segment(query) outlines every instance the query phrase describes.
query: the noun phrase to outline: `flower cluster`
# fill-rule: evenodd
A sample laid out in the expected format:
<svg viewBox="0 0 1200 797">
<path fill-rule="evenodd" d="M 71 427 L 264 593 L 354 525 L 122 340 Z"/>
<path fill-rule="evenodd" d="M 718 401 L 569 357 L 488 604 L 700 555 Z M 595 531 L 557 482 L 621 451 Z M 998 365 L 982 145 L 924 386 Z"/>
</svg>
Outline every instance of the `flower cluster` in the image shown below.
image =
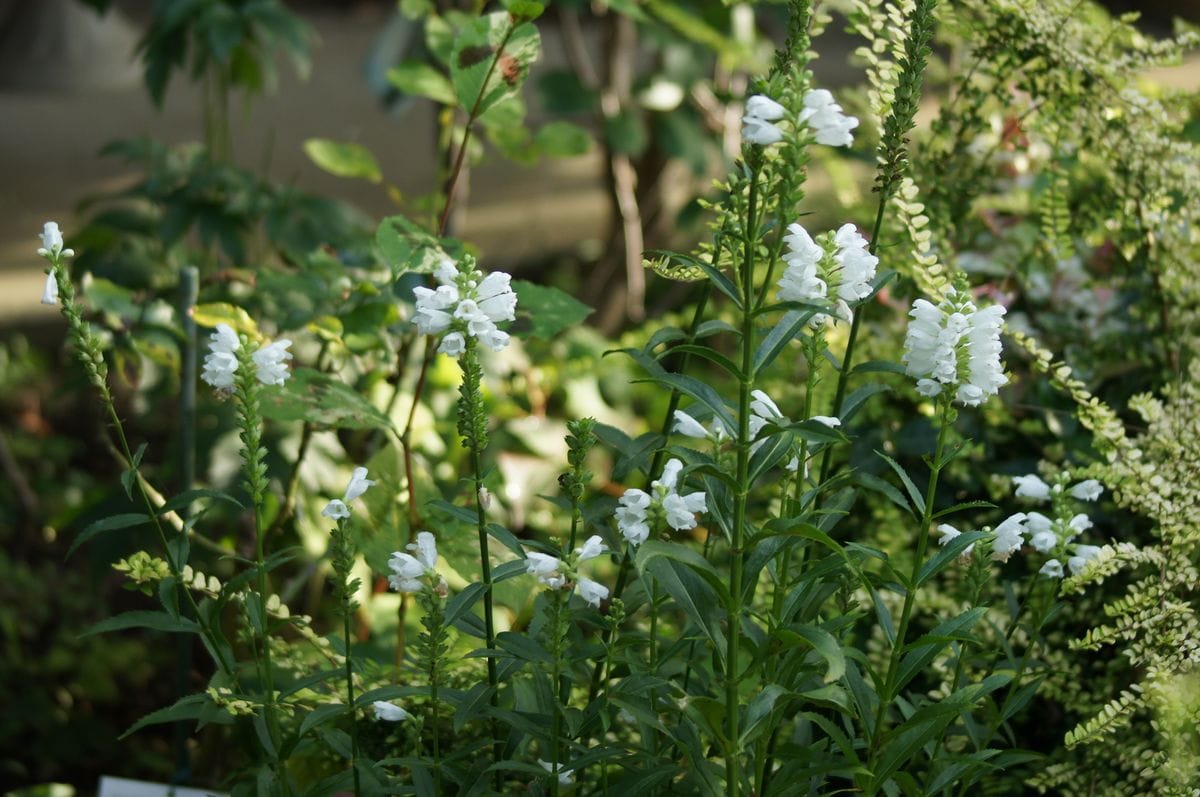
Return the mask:
<svg viewBox="0 0 1200 797">
<path fill-rule="evenodd" d="M 834 99 L 831 93 L 824 89 L 815 89 L 807 92 L 803 99 L 804 107 L 798 118 L 798 122 L 809 126 L 817 143 L 829 146 L 850 146 L 854 143 L 851 131 L 858 126 L 859 120 L 855 117 L 845 115 L 842 108 Z"/>
<path fill-rule="evenodd" d="M 433 273 L 439 284 L 435 290 L 422 286 L 414 288 L 416 307 L 415 323 L 420 334 L 439 335 L 445 333 L 437 352 L 453 356 L 461 355 L 466 349 L 466 337 L 475 338 L 496 352 L 502 350 L 509 342 L 509 335 L 496 327 L 498 322 L 514 321 L 517 298 L 510 285 L 511 275 L 501 272 L 493 272 L 485 276 L 476 269 L 461 270 L 454 261 L 444 258 Z"/>
<path fill-rule="evenodd" d="M 393 573 L 389 577 L 389 584 L 392 589 L 408 593 L 420 592 L 427 584 L 432 587 L 437 587 L 442 581 L 436 570 L 438 558 L 435 536 L 427 530 L 417 533 L 416 542 L 406 545 L 407 550 L 415 552 L 416 555 L 398 551 L 393 553 L 388 564 Z"/>
<path fill-rule="evenodd" d="M 816 143 L 829 146 L 850 146 L 853 142 L 852 130 L 860 124 L 856 117 L 847 116 L 828 90 L 816 89 L 806 92 L 803 98 L 803 108 L 797 118 L 798 123 L 809 127 Z M 760 93 L 747 98 L 743 119 L 742 138 L 749 143 L 760 146 L 768 146 L 782 140 L 783 132 L 774 123 L 784 118 L 786 114 L 785 106 Z"/>
<path fill-rule="evenodd" d="M 233 388 L 235 375 L 239 364 L 237 353 L 243 341 L 229 325 L 222 323 L 217 326 L 210 339 L 210 353 L 205 357 L 202 378 L 209 385 L 219 390 L 229 390 Z M 286 363 L 292 359 L 292 354 L 287 350 L 292 342 L 287 339 L 282 339 L 258 348 L 251 357 L 256 367 L 256 376 L 261 383 L 268 385 L 283 385 L 290 374 Z"/>
<path fill-rule="evenodd" d="M 672 528 L 679 531 L 695 528 L 697 522 L 694 514 L 707 511 L 706 495 L 699 491 L 684 495 L 679 494 L 677 487 L 678 478 L 683 466 L 680 460 L 672 458 L 666 463 L 661 478 L 651 483 L 651 493 L 638 489 L 628 489 L 620 499 L 615 514 L 619 530 L 629 543 L 636 546 L 647 539 L 652 528 L 662 519 Z"/>
<path fill-rule="evenodd" d="M 348 504 L 363 495 L 369 487 L 373 486 L 376 482 L 366 478 L 368 471 L 366 467 L 355 467 L 342 499 L 332 499 L 321 512 L 322 516 L 329 517 L 336 520 L 347 518 L 351 515 Z"/>
<path fill-rule="evenodd" d="M 789 234 L 783 238 L 789 250 L 782 256 L 787 265 L 779 283 L 779 298 L 783 301 L 809 302 L 827 299 L 835 300 L 838 308 L 838 317 L 847 319 L 851 317 L 850 305 L 861 301 L 871 295 L 878 259 L 869 252 L 867 242 L 852 224 L 844 224 L 836 232 L 819 236 L 822 242 L 816 242 L 800 224 L 794 223 L 788 226 Z M 828 317 L 818 313 L 813 320 L 813 325 L 820 325 Z"/>
<path fill-rule="evenodd" d="M 978 310 L 966 293 L 950 289 L 942 303 L 935 305 L 923 299 L 916 300 L 910 313 L 912 320 L 908 327 L 903 358 L 907 373 L 917 379 L 917 389 L 920 394 L 931 397 L 940 395 L 947 387 L 955 391 L 954 400 L 966 406 L 977 406 L 1008 381 L 1000 361 L 1001 345 L 999 337 L 1005 309 L 997 304 Z"/>
<path fill-rule="evenodd" d="M 583 562 L 597 557 L 604 553 L 603 541 L 599 535 L 593 535 L 578 548 L 565 560 L 551 555 L 534 551 L 526 551 L 526 573 L 535 576 L 541 584 L 555 590 L 576 588 L 580 596 L 591 606 L 598 607 L 601 601 L 608 597 L 609 591 L 605 586 L 578 574 L 578 566 Z"/>
<path fill-rule="evenodd" d="M 1093 523 L 1087 514 L 1073 512 L 1067 499 L 1094 502 L 1103 494 L 1103 486 L 1095 479 L 1084 480 L 1068 488 L 1065 474 L 1050 484 L 1034 474 L 1014 477 L 1015 495 L 1036 502 L 1051 502 L 1053 518 L 1032 510 L 1025 515 L 1025 526 L 1031 535 L 1030 545 L 1041 554 L 1052 554 L 1039 571 L 1041 575 L 1053 578 L 1062 578 L 1064 574 L 1062 559 L 1066 558 L 1066 566 L 1072 574 L 1078 574 L 1100 551 L 1101 547 L 1074 542 L 1075 538 L 1092 527 Z"/>
</svg>

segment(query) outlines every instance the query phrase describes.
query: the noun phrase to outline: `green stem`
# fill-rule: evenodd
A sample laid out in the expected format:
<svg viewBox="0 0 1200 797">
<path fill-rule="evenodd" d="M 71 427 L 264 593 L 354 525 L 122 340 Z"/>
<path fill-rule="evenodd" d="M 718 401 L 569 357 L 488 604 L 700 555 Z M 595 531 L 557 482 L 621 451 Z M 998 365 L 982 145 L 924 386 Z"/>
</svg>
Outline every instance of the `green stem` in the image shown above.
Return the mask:
<svg viewBox="0 0 1200 797">
<path fill-rule="evenodd" d="M 134 471 L 137 489 L 157 534 L 170 573 L 189 608 L 197 619 L 202 635 L 207 641 L 216 665 L 232 683 L 237 684 L 237 676 L 233 663 L 226 660 L 223 648 L 218 643 L 218 639 L 182 577 L 182 564 L 176 561 L 158 512 L 142 479 L 137 477 L 135 459 L 106 381 L 107 367 L 97 341 L 92 335 L 74 299 L 74 288 L 60 257 L 52 260 L 52 268 L 59 290 L 62 313 L 68 321 L 78 357 L 97 392 L 119 443 L 119 451 L 126 469 Z"/>
<path fill-rule="evenodd" d="M 702 321 L 711 293 L 711 282 L 704 281 L 687 333 L 687 342 L 694 342 L 696 333 Z M 620 598 L 629 578 L 632 559 L 632 552 L 627 545 L 627 550 L 620 563 L 612 594 L 613 599 Z M 681 395 L 679 389 L 672 389 L 659 434 L 664 438 L 668 436 L 674 422 L 674 413 L 680 403 Z M 589 691 L 589 702 L 595 700 L 604 681 L 606 669 L 604 661 L 598 661 L 594 666 Z M 647 488 L 661 468 L 666 455 L 665 449 L 659 448 L 654 455 L 643 486 Z M 685 352 L 680 356 L 677 373 L 685 372 L 690 359 L 690 353 Z M 606 630 L 602 637 L 602 644 L 607 645 L 611 638 L 611 632 Z"/>
<path fill-rule="evenodd" d="M 934 509 L 937 485 L 942 467 L 946 441 L 952 424 L 951 417 L 953 412 L 949 398 L 943 397 L 940 403 L 940 421 L 935 454 L 930 463 L 931 472 L 926 492 L 921 522 L 918 528 L 917 547 L 910 575 L 906 586 L 904 602 L 884 680 L 884 689 L 881 695 L 871 741 L 871 760 L 875 759 L 882 736 L 888 709 L 896 696 L 897 687 L 895 682 L 900 662 L 905 646 L 916 595 L 916 583 L 926 555 Z"/>
<path fill-rule="evenodd" d="M 738 661 L 741 643 L 741 617 L 743 609 L 744 547 L 749 486 L 750 435 L 749 428 L 751 396 L 754 380 L 754 256 L 757 244 L 758 163 L 751 166 L 741 279 L 742 312 L 741 317 L 741 350 L 742 358 L 739 379 L 738 427 L 736 477 L 737 489 L 734 498 L 734 513 L 732 530 L 730 598 L 725 674 L 726 747 L 725 753 L 727 797 L 738 797 L 741 791 L 741 760 L 739 746 L 739 716 Z"/>
<path fill-rule="evenodd" d="M 342 605 L 345 660 L 345 673 L 347 696 L 347 705 L 350 711 L 351 732 L 351 761 L 354 793 L 356 797 L 361 795 L 360 776 L 357 765 L 359 750 L 359 731 L 355 701 L 351 648 L 352 640 L 351 624 L 352 614 L 349 591 L 350 584 L 346 584 L 342 591 Z M 346 522 L 339 520 L 339 527 Z M 344 528 L 340 530 L 344 533 Z"/>
</svg>

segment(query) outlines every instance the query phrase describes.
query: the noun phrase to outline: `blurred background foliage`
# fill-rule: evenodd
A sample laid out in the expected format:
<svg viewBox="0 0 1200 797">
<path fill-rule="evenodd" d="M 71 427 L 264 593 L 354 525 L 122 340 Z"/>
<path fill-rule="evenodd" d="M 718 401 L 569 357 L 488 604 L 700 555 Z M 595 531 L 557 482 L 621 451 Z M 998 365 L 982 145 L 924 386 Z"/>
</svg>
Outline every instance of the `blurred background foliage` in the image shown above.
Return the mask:
<svg viewBox="0 0 1200 797">
<path fill-rule="evenodd" d="M 490 363 L 487 384 L 496 426 L 489 483 L 505 525 L 520 536 L 553 531 L 549 495 L 561 469 L 566 418 L 590 416 L 633 437 L 648 431 L 667 403 L 630 382 L 639 375 L 609 348 L 644 346 L 658 323 L 686 327 L 699 284 L 660 279 L 644 267 L 642 250 L 687 246 L 705 233 L 702 200 L 738 151 L 741 99 L 783 32 L 782 8 L 705 1 L 555 2 L 514 52 L 513 69 L 529 73 L 524 92 L 499 89 L 485 110 L 464 107 L 455 42 L 480 19 L 477 5 L 402 0 L 365 74 L 385 104 L 433 103 L 437 122 L 422 158 L 438 158 L 437 179 L 422 196 L 391 186 L 371 151 L 350 142 L 311 139 L 305 153 L 330 174 L 381 185 L 398 214 L 383 226 L 342 201 L 271 182 L 233 160 L 229 119 L 233 106 L 270 90 L 279 61 L 307 70 L 316 33 L 280 0 L 158 0 L 138 53 L 148 91 L 157 103 L 181 80 L 202 85 L 203 123 L 194 145 L 170 146 L 146 138 L 112 142 L 103 155 L 134 163 L 144 176 L 128 189 L 87 201 L 87 225 L 67 236 L 94 323 L 103 329 L 121 413 L 149 444 L 145 463 L 155 484 L 170 494 L 184 489 L 177 438 L 179 372 L 186 348 L 179 280 L 185 266 L 200 271 L 198 322 L 244 321 L 236 306 L 268 333 L 296 338 L 296 377 L 267 411 L 271 474 L 279 501 L 267 517 L 276 533 L 305 552 L 279 578 L 282 597 L 324 632 L 334 626 L 323 590 L 327 533 L 317 513 L 354 464 L 365 464 L 383 488 L 367 495 L 368 519 L 353 524 L 365 560 L 359 646 L 385 670 L 399 622 L 414 623 L 378 575 L 411 533 L 409 514 L 395 497 L 408 491 L 395 430 L 408 424 L 418 340 L 410 327 L 412 263 L 430 248 L 471 116 L 483 135 L 468 140 L 447 233 L 460 229 L 471 168 L 492 157 L 522 163 L 599 151 L 609 209 L 606 234 L 595 251 L 520 264 L 522 303 L 552 309 L 517 319 L 523 340 Z M 880 257 L 903 278 L 879 298 L 861 359 L 899 359 L 905 308 L 922 286 L 921 256 L 942 259 L 1009 306 L 1009 325 L 1034 334 L 1114 409 L 1180 379 L 1196 335 L 1195 288 L 1180 263 L 1196 251 L 1190 233 L 1155 228 L 1155 217 L 1178 208 L 1141 206 L 1142 195 L 1187 204 L 1190 172 L 1155 157 L 1154 136 L 1200 140 L 1196 98 L 1142 84 L 1144 73 L 1194 41 L 1171 42 L 1160 20 L 1138 29 L 1090 3 L 1071 3 L 1069 24 L 1055 24 L 1066 3 L 1022 14 L 1017 3 L 966 2 L 943 9 L 935 68 L 910 175 L 923 192 L 904 195 Z M 161 780 L 185 776 L 169 726 L 116 740 L 141 715 L 205 685 L 206 675 L 179 663 L 174 640 L 159 634 L 80 636 L 81 629 L 140 601 L 110 564 L 149 546 L 137 530 L 99 537 L 64 561 L 69 542 L 95 519 L 129 510 L 97 409 L 57 339 L 14 335 L 0 347 L 0 498 L 0 789 L 57 781 L 88 791 L 104 773 Z M 945 478 L 943 502 L 1008 499 L 1008 476 L 1032 472 L 1039 460 L 1080 467 L 1098 455 L 1072 400 L 1010 347 L 1007 399 L 962 419 L 972 447 Z M 1062 789 L 1084 764 L 1060 745 L 1064 732 L 1132 678 L 1105 654 L 1076 654 L 1018 730 L 1062 768 L 1042 786 Z M 872 373 L 879 386 L 854 420 L 853 464 L 867 475 L 886 476 L 877 448 L 914 468 L 933 445 L 932 425 L 902 378 Z M 412 418 L 419 495 L 453 499 L 464 467 L 451 415 L 459 373 L 442 357 Z M 868 146 L 845 154 L 820 153 L 810 179 L 808 228 L 831 227 L 870 204 Z M 822 4 L 814 28 L 849 29 L 864 47 L 829 71 L 831 85 L 858 83 L 893 46 L 872 23 L 885 4 L 842 0 Z M 201 392 L 195 456 L 201 481 L 224 488 L 236 478 L 236 443 L 228 406 Z M 216 506 L 205 519 L 196 568 L 224 578 L 230 553 L 246 553 L 250 530 Z M 884 529 L 872 545 L 901 553 L 899 509 L 867 483 L 845 526 Z M 192 776 L 214 787 L 235 769 L 226 728 L 210 726 L 191 744 Z M 1053 638 L 1059 649 L 1089 628 L 1105 597 L 1096 591 L 1066 609 Z M 1150 540 L 1149 522 L 1108 505 L 1093 534 L 1136 542 Z M 469 563 L 472 544 L 451 533 L 456 517 L 434 506 L 424 513 L 441 531 L 449 563 Z M 625 464 L 600 451 L 595 515 L 610 509 Z M 496 591 L 512 625 L 529 622 L 528 588 L 509 580 Z M 797 399 L 799 359 L 780 358 L 774 397 L 783 408 Z M 872 137 L 872 84 L 863 81 L 842 100 Z M 1092 776 L 1127 784 L 1121 761 L 1091 757 Z M 1127 85 L 1141 85 L 1162 105 L 1143 109 L 1119 102 Z M 996 794 L 1018 794 L 1031 770 L 1017 767 L 996 782 Z M 543 69 L 537 57 L 552 37 L 566 65 Z M 540 293 L 543 285 L 559 287 L 593 309 Z M 316 654 L 293 648 L 298 671 Z M 833 385 L 824 384 L 815 406 L 828 406 Z M 948 583 L 945 604 L 954 606 L 960 585 Z M 1067 685 L 1086 677 L 1091 696 Z"/>
</svg>

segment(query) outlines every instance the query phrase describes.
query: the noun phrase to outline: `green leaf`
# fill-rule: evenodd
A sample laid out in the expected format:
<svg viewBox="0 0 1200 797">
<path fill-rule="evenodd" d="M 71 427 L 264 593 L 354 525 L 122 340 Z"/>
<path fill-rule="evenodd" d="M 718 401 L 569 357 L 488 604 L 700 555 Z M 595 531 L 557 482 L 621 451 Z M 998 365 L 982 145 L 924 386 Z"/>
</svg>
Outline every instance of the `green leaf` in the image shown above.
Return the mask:
<svg viewBox="0 0 1200 797">
<path fill-rule="evenodd" d="M 500 101 L 516 93 L 527 76 L 530 66 L 540 54 L 540 39 L 537 29 L 529 23 L 520 23 L 514 29 L 508 12 L 496 12 L 473 20 L 463 28 L 455 39 L 450 60 L 451 81 L 460 104 L 477 118 Z"/>
<path fill-rule="evenodd" d="M 872 474 L 865 472 L 856 472 L 853 477 L 856 483 L 868 489 L 882 494 L 903 510 L 916 518 L 913 509 L 901 493 L 890 483 Z"/>
<path fill-rule="evenodd" d="M 502 632 L 496 635 L 496 644 L 502 650 L 521 660 L 532 662 L 551 663 L 554 659 L 545 648 L 528 635 L 510 632 Z"/>
<path fill-rule="evenodd" d="M 388 70 L 387 79 L 392 86 L 406 94 L 428 98 L 443 105 L 454 106 L 457 102 L 453 86 L 448 78 L 430 65 L 419 61 L 408 60 Z"/>
<path fill-rule="evenodd" d="M 147 448 L 147 443 L 142 443 L 134 454 L 128 468 L 121 473 L 120 478 L 123 488 L 128 499 L 132 501 L 132 486 L 137 477 L 138 469 Z"/>
<path fill-rule="evenodd" d="M 770 331 L 760 344 L 754 356 L 754 372 L 758 373 L 768 366 L 805 327 L 809 323 L 816 310 L 789 310 Z"/>
<path fill-rule="evenodd" d="M 231 495 L 226 492 L 212 488 L 197 488 L 188 490 L 173 497 L 158 508 L 156 514 L 165 514 L 185 507 L 197 500 L 203 498 L 211 498 L 220 500 L 230 504 L 237 508 L 242 508 L 242 504 Z"/>
<path fill-rule="evenodd" d="M 321 726 L 330 720 L 343 715 L 349 710 L 345 704 L 326 704 L 317 706 L 304 717 L 299 730 L 299 736 L 302 737 L 312 730 Z"/>
<path fill-rule="evenodd" d="M 846 666 L 845 658 L 841 646 L 831 634 L 822 628 L 808 624 L 790 625 L 786 631 L 798 636 L 810 645 L 827 663 L 826 673 L 823 679 L 826 684 L 833 683 L 839 680 L 845 674 Z"/>
<path fill-rule="evenodd" d="M 304 142 L 304 150 L 312 162 L 323 170 L 336 176 L 355 179 L 363 179 L 373 183 L 381 183 L 382 177 L 379 165 L 374 155 L 364 146 L 350 142 L 342 142 L 320 138 L 311 138 Z"/>
<path fill-rule="evenodd" d="M 478 683 L 465 693 L 456 701 L 453 697 L 448 698 L 449 702 L 456 703 L 456 709 L 453 722 L 455 733 L 460 732 L 467 722 L 473 720 L 484 712 L 489 704 L 493 690 L 488 683 Z"/>
<path fill-rule="evenodd" d="M 645 568 L 667 592 L 675 603 L 704 634 L 712 644 L 719 658 L 724 661 L 726 642 L 719 623 L 725 616 L 724 607 L 719 603 L 717 593 L 691 568 L 671 558 L 661 556 L 643 560 Z"/>
<path fill-rule="evenodd" d="M 409 272 L 432 274 L 443 253 L 455 259 L 462 247 L 450 239 L 440 239 L 404 216 L 396 215 L 382 219 L 377 230 L 376 241 L 384 260 L 391 268 L 394 278 Z"/>
<path fill-rule="evenodd" d="M 196 305 L 191 312 L 194 321 L 197 325 L 208 328 L 214 328 L 222 323 L 227 324 L 237 332 L 245 334 L 256 339 L 261 337 L 255 322 L 244 309 L 227 303 L 206 303 Z"/>
<path fill-rule="evenodd" d="M 125 513 L 112 516 L 91 523 L 74 539 L 66 555 L 68 559 L 79 546 L 102 533 L 107 531 L 138 526 L 150 521 L 150 517 L 146 514 L 132 513 Z"/>
<path fill-rule="evenodd" d="M 943 546 L 926 562 L 922 566 L 915 583 L 911 588 L 916 589 L 946 567 L 950 563 L 964 553 L 969 546 L 989 536 L 981 531 L 973 531 L 961 534 Z"/>
<path fill-rule="evenodd" d="M 885 461 L 900 478 L 918 515 L 923 515 L 925 508 L 925 502 L 923 497 L 907 473 L 894 459 L 880 451 L 876 450 L 875 453 Z"/>
<path fill-rule="evenodd" d="M 552 70 L 543 72 L 539 69 L 540 75 L 537 80 L 537 88 L 542 107 L 550 114 L 574 114 L 587 112 L 595 108 L 597 101 L 596 93 L 584 85 L 573 71 L 566 69 Z"/>
<path fill-rule="evenodd" d="M 471 611 L 473 607 L 486 590 L 482 583 L 472 583 L 448 601 L 446 605 L 443 623 L 446 626 L 451 626 L 464 614 Z"/>
<path fill-rule="evenodd" d="M 261 409 L 263 417 L 279 421 L 306 421 L 322 428 L 333 429 L 371 429 L 386 431 L 392 428 L 391 420 L 352 388 L 334 377 L 312 369 L 297 368 L 284 386 L 278 390 L 264 391 L 261 401 Z"/>
<path fill-rule="evenodd" d="M 753 743 L 763 732 L 771 727 L 769 721 L 776 704 L 780 698 L 788 694 L 788 690 L 776 684 L 768 684 L 757 694 L 751 700 L 746 709 L 739 741 L 739 746 L 746 750 L 748 744 Z"/>
<path fill-rule="evenodd" d="M 208 713 L 213 706 L 209 697 L 205 694 L 193 694 L 181 698 L 172 705 L 155 711 L 142 717 L 121 734 L 120 739 L 124 739 L 139 730 L 150 725 L 176 722 L 186 720 L 198 720 Z"/>
<path fill-rule="evenodd" d="M 550 341 L 565 330 L 580 323 L 592 313 L 592 309 L 565 292 L 551 286 L 538 285 L 524 280 L 514 280 L 511 285 L 518 297 L 518 304 L 517 308 L 519 315 L 528 319 L 532 325 L 531 336 Z"/>
<path fill-rule="evenodd" d="M 80 636 L 86 636 L 113 631 L 135 628 L 145 628 L 159 631 L 179 633 L 198 633 L 201 629 L 195 621 L 181 616 L 175 617 L 165 612 L 147 611 L 142 610 L 126 612 L 100 621 L 83 632 Z"/>
<path fill-rule="evenodd" d="M 650 539 L 639 546 L 636 555 L 636 562 L 639 569 L 644 569 L 650 561 L 658 557 L 670 559 L 685 565 L 702 578 L 712 587 L 724 605 L 728 605 L 730 598 L 730 592 L 725 580 L 703 556 L 691 548 L 676 543 Z"/>
<path fill-rule="evenodd" d="M 909 681 L 926 668 L 939 653 L 953 640 L 969 639 L 966 634 L 987 611 L 986 607 L 974 607 L 941 623 L 929 632 L 906 646 L 906 652 L 901 661 L 894 687 L 897 695 Z"/>
</svg>

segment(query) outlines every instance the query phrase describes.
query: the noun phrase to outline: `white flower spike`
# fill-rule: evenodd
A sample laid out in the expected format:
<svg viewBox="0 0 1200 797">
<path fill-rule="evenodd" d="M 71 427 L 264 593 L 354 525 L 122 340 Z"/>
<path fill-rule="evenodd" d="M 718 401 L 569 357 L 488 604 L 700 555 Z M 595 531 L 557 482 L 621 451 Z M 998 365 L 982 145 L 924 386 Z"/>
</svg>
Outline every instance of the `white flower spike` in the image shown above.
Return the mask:
<svg viewBox="0 0 1200 797">
<path fill-rule="evenodd" d="M 435 290 L 422 286 L 414 288 L 416 311 L 414 321 L 420 334 L 439 335 L 445 333 L 437 352 L 457 357 L 466 351 L 468 337 L 473 337 L 496 352 L 508 345 L 509 335 L 496 327 L 497 323 L 515 320 L 517 296 L 511 287 L 511 276 L 503 272 L 493 272 L 484 276 L 478 269 L 460 273 L 456 263 L 446 256 L 433 273 L 440 284 Z"/>
<path fill-rule="evenodd" d="M 1008 381 L 1000 360 L 1001 346 L 999 338 L 1004 307 L 997 305 L 978 311 L 967 294 L 950 289 L 945 299 L 938 306 L 919 298 L 912 306 L 903 357 L 907 374 L 917 379 L 917 392 L 928 397 L 939 396 L 947 387 L 954 391 L 954 401 L 967 406 L 978 406 Z"/>
<path fill-rule="evenodd" d="M 1027 517 L 1024 513 L 1017 513 L 1004 520 L 994 531 L 991 558 L 996 561 L 1004 562 L 1010 558 L 1011 554 L 1019 550 L 1024 543 L 1025 529 L 1023 525 Z"/>
<path fill-rule="evenodd" d="M 418 555 L 398 551 L 393 553 L 388 564 L 393 573 L 389 578 L 389 587 L 400 592 L 412 593 L 421 591 L 425 586 L 429 577 L 436 576 L 437 553 L 435 537 L 429 532 L 423 531 L 418 533 L 416 542 L 408 544 L 407 549 L 416 551 Z"/>
<path fill-rule="evenodd" d="M 349 507 L 340 499 L 332 499 L 322 511 L 321 515 L 336 520 L 350 517 L 351 513 Z"/>
<path fill-rule="evenodd" d="M 594 608 L 598 608 L 601 601 L 607 598 L 609 594 L 609 590 L 604 586 L 590 579 L 584 577 L 580 577 L 577 586 L 578 591 L 583 600 Z"/>
<path fill-rule="evenodd" d="M 352 475 L 345 492 L 343 499 L 347 503 L 360 497 L 372 486 L 377 482 L 367 479 L 368 469 L 364 467 L 357 467 L 353 470 Z"/>
<path fill-rule="evenodd" d="M 44 223 L 43 230 L 40 235 L 43 245 L 37 250 L 37 254 L 42 257 L 53 258 L 59 255 L 66 257 L 74 256 L 73 250 L 63 248 L 64 241 L 58 224 L 52 220 Z"/>
</svg>

